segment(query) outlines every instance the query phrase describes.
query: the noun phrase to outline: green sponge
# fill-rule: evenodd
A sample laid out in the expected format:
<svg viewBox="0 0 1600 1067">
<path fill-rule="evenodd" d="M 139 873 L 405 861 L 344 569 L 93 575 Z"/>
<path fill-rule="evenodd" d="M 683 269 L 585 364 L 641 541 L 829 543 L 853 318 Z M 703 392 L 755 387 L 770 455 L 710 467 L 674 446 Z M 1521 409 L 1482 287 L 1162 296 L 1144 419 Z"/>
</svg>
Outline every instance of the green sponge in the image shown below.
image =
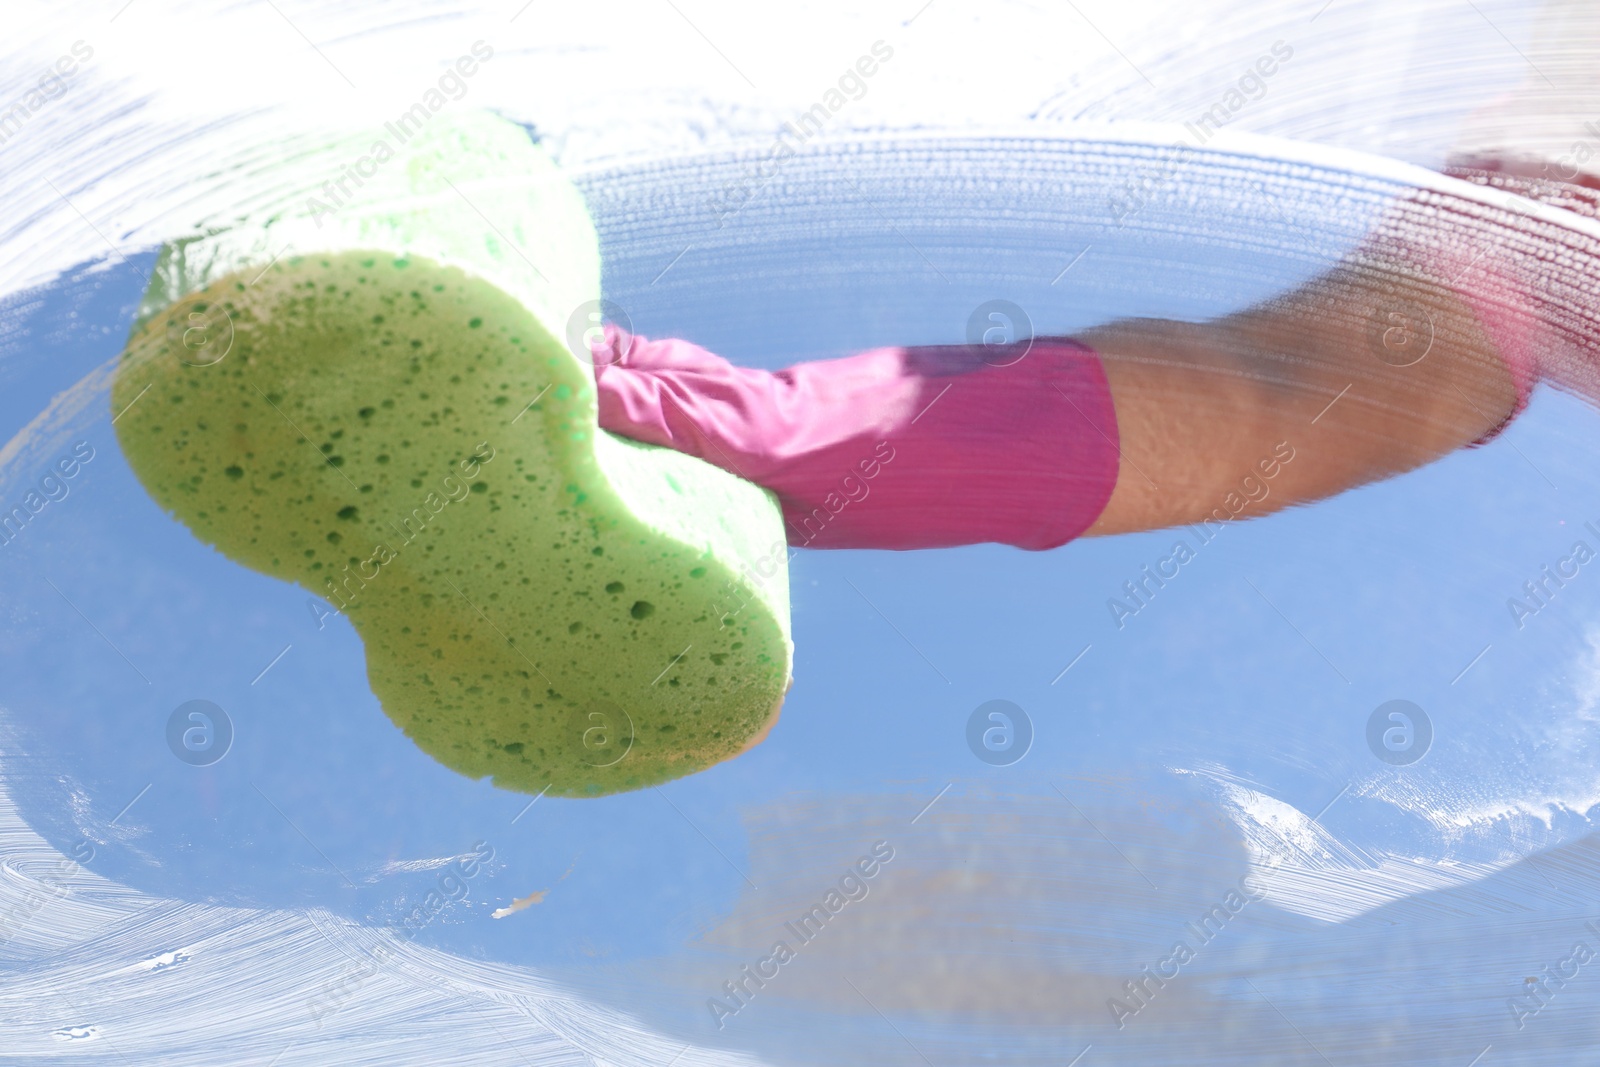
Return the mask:
<svg viewBox="0 0 1600 1067">
<path fill-rule="evenodd" d="M 600 432 L 591 370 L 561 343 L 570 310 L 598 297 L 598 243 L 579 195 L 520 128 L 486 115 L 434 122 L 399 146 L 391 133 L 367 146 L 362 185 L 334 183 L 165 250 L 112 388 L 119 443 L 146 490 L 200 538 L 244 565 L 295 582 L 343 610 L 364 640 L 369 681 L 386 714 L 423 749 L 452 769 L 515 790 L 584 797 L 638 788 L 685 775 L 736 755 L 765 736 L 791 680 L 786 572 L 747 583 L 744 577 L 783 548 L 781 514 L 773 495 L 702 461 Z M 356 140 L 300 155 L 294 169 L 317 177 L 364 143 Z"/>
</svg>

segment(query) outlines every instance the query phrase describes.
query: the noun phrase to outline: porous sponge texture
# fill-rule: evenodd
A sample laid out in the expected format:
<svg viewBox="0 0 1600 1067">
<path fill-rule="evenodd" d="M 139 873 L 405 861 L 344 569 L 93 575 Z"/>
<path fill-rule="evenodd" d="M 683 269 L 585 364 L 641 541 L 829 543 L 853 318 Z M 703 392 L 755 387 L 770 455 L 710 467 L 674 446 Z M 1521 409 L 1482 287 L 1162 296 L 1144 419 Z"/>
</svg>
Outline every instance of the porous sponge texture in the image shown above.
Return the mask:
<svg viewBox="0 0 1600 1067">
<path fill-rule="evenodd" d="M 202 540 L 249 567 L 296 583 L 345 611 L 364 641 L 370 685 L 387 715 L 426 752 L 461 773 L 528 793 L 587 796 L 640 788 L 696 771 L 739 753 L 768 728 L 789 683 L 791 661 L 786 574 L 751 583 L 743 575 L 784 540 L 777 502 L 767 491 L 679 453 L 613 438 L 598 430 L 593 378 L 528 302 L 461 266 L 378 248 L 300 255 L 229 272 L 142 323 L 126 350 L 112 393 L 119 442 L 145 488 Z M 226 356 L 184 345 L 188 322 L 226 332 Z M 728 613 L 730 587 L 741 588 L 743 607 Z"/>
</svg>

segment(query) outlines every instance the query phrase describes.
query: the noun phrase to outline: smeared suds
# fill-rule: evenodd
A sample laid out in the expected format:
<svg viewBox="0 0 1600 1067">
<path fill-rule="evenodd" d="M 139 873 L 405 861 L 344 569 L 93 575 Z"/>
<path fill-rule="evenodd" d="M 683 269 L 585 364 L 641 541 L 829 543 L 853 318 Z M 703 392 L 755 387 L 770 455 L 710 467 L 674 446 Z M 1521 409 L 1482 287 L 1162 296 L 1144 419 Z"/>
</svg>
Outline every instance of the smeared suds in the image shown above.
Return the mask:
<svg viewBox="0 0 1600 1067">
<path fill-rule="evenodd" d="M 1451 840 L 1479 840 L 1496 836 L 1536 845 L 1544 845 L 1585 824 L 1600 801 L 1600 624 L 1589 624 L 1570 656 L 1567 669 L 1534 681 L 1523 698 L 1526 704 L 1507 717 L 1504 728 L 1516 727 L 1519 748 L 1528 754 L 1513 773 L 1486 778 L 1452 776 L 1447 782 L 1434 777 L 1399 776 L 1376 780 L 1366 792 L 1427 820 L 1442 835 Z"/>
<path fill-rule="evenodd" d="M 1241 834 L 1255 872 L 1251 879 L 1267 900 L 1286 911 L 1327 922 L 1341 922 L 1405 897 L 1466 884 L 1503 870 L 1512 863 L 1484 864 L 1461 863 L 1445 858 L 1407 857 L 1356 847 L 1327 830 L 1314 817 L 1277 798 L 1222 777 L 1208 776 L 1220 795 L 1221 804 Z"/>
</svg>

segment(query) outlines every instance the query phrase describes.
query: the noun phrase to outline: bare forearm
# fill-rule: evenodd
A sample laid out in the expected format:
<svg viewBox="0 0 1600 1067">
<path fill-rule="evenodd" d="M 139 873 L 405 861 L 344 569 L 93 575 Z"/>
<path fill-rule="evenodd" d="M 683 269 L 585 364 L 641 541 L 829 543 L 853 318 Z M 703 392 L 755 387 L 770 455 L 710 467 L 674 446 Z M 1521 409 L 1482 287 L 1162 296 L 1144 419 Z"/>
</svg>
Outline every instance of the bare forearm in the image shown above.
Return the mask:
<svg viewBox="0 0 1600 1067">
<path fill-rule="evenodd" d="M 1127 532 L 1193 522 L 1218 512 L 1245 518 L 1316 499 L 1421 465 L 1480 438 L 1507 418 L 1517 397 L 1511 378 L 1466 305 L 1443 285 L 1412 280 L 1396 285 L 1394 274 L 1341 266 L 1290 296 L 1205 324 L 1133 319 L 1092 330 L 1082 338 L 1101 354 L 1115 405 L 1122 455 L 1116 490 L 1090 534 Z M 1275 471 L 1270 492 L 1260 499 L 1241 489 L 1287 443 L 1296 458 Z"/>
</svg>

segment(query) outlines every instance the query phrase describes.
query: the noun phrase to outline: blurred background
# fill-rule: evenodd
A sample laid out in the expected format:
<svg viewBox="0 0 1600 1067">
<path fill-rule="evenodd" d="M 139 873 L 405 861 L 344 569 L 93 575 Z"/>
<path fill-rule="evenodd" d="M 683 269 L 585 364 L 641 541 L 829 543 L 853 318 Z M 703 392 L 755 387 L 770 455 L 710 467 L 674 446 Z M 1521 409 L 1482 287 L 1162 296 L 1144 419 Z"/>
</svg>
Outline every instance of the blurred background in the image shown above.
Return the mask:
<svg viewBox="0 0 1600 1067">
<path fill-rule="evenodd" d="M 796 682 L 771 737 L 744 757 L 658 789 L 595 800 L 535 799 L 455 776 L 400 735 L 367 688 L 361 641 L 349 623 L 203 545 L 147 497 L 117 449 L 108 383 L 162 241 L 231 219 L 282 190 L 276 160 L 327 123 L 389 118 L 438 90 L 449 108 L 488 108 L 527 126 L 584 192 L 601 238 L 606 294 L 644 335 L 688 337 L 740 363 L 773 368 L 877 345 L 958 342 L 990 301 L 1006 300 L 1042 335 L 1135 315 L 1201 320 L 1294 288 L 1358 245 L 1397 202 L 1421 188 L 1600 239 L 1596 224 L 1436 173 L 1482 158 L 1557 161 L 1568 178 L 1600 154 L 1600 14 L 1578 3 L 908 3 L 874 8 L 807 0 L 768 13 L 710 0 L 610 3 L 24 1 L 8 10 L 0 88 L 0 507 L 21 503 L 66 456 L 78 467 L 0 554 L 0 1059 L 19 1063 L 930 1064 L 1573 1064 L 1600 1035 L 1600 862 L 1590 812 L 1600 797 L 1600 581 L 1582 569 L 1529 615 L 1509 606 L 1582 541 L 1600 550 L 1596 412 L 1548 389 L 1497 439 L 1403 476 L 1203 537 L 1187 529 L 1079 542 L 1045 554 L 992 546 L 912 553 L 799 551 L 791 561 Z M 175 759 L 168 721 L 198 699 L 228 725 L 220 759 Z M 1195 557 L 1130 616 L 1110 606 L 1182 538 Z M 783 129 L 822 106 L 826 118 L 780 166 L 768 158 Z M 1006 744 L 970 741 L 1001 700 Z M 440 80 L 475 45 L 492 53 L 470 77 Z M 809 938 L 790 930 L 818 904 L 832 916 Z M 385 928 L 421 907 L 429 917 L 412 938 Z M 1551 263 L 1584 287 L 1592 263 Z M 443 879 L 477 856 L 464 893 Z M 772 976 L 774 943 L 794 950 Z"/>
</svg>

